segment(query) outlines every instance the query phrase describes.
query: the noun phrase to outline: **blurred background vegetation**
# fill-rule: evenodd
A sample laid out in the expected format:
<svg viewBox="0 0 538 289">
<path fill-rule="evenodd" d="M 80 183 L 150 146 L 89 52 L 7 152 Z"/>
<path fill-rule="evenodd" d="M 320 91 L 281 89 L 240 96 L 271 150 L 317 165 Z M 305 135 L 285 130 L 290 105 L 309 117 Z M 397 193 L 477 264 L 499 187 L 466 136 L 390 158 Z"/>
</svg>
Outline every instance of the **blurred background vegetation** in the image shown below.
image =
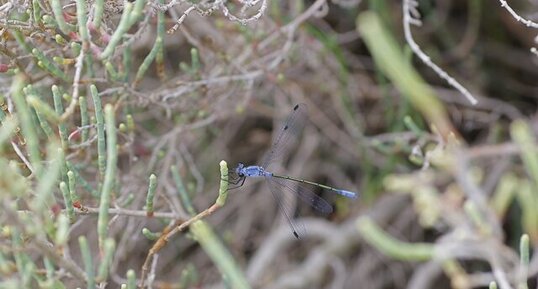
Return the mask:
<svg viewBox="0 0 538 289">
<path fill-rule="evenodd" d="M 382 1 L 339 0 L 293 1 L 261 0 L 137 0 L 133 1 L 109 0 L 0 0 L 0 288 L 482 288 L 523 289 L 537 286 L 538 260 L 532 253 L 538 245 L 538 153 L 536 149 L 537 66 L 536 35 L 537 1 L 424 0 Z M 307 232 L 296 240 L 264 182 L 248 181 L 242 188 L 228 191 L 226 181 L 238 162 L 258 165 L 295 103 L 306 103 L 310 119 L 294 148 L 273 170 L 298 177 L 361 193 L 359 200 L 349 200 L 321 190 L 313 190 L 333 206 L 334 212 L 324 216 L 291 195 L 285 200 Z"/>
</svg>

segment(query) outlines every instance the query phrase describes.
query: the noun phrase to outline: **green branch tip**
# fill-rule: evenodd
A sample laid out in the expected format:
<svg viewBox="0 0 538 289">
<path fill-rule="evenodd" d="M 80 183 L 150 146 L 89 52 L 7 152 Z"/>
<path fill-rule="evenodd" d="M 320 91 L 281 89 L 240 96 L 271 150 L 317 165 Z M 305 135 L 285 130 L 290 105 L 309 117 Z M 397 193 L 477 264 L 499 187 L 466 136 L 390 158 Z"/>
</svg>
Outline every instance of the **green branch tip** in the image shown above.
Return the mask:
<svg viewBox="0 0 538 289">
<path fill-rule="evenodd" d="M 199 71 L 200 67 L 199 54 L 197 49 L 193 47 L 190 51 L 191 55 L 191 68 L 193 73 L 197 73 Z"/>
<path fill-rule="evenodd" d="M 123 133 L 127 133 L 127 128 L 125 124 L 126 123 L 120 123 L 118 127 L 119 131 Z"/>
<path fill-rule="evenodd" d="M 67 173 L 70 197 L 71 197 L 72 202 L 80 202 L 80 199 L 76 193 L 76 174 L 72 171 L 70 169 Z"/>
<path fill-rule="evenodd" d="M 154 212 L 154 197 L 157 185 L 157 178 L 155 174 L 151 174 L 149 178 L 149 183 L 147 195 L 146 200 L 146 214 L 148 217 L 152 217 Z"/>
<path fill-rule="evenodd" d="M 527 266 L 529 265 L 529 247 L 530 239 L 528 234 L 524 234 L 521 236 L 520 243 L 520 254 L 521 264 Z"/>
<path fill-rule="evenodd" d="M 219 164 L 220 164 L 220 170 L 221 178 L 219 190 L 219 195 L 215 203 L 219 206 L 223 206 L 225 203 L 227 198 L 228 192 L 228 173 L 229 173 L 226 161 L 222 160 Z"/>
<path fill-rule="evenodd" d="M 56 34 L 54 37 L 55 40 L 58 44 L 63 45 L 67 45 L 67 42 L 63 36 L 59 34 Z"/>
<path fill-rule="evenodd" d="M 127 289 L 136 289 L 136 274 L 134 270 L 130 269 L 127 272 Z"/>
<path fill-rule="evenodd" d="M 158 239 L 161 235 L 161 233 L 157 232 L 158 233 L 152 232 L 148 229 L 144 227 L 142 230 L 142 234 L 148 239 L 153 241 Z"/>
<path fill-rule="evenodd" d="M 528 289 L 528 285 L 527 280 L 529 272 L 529 262 L 530 256 L 529 258 L 530 253 L 529 246 L 530 239 L 528 234 L 523 234 L 520 239 L 520 267 L 519 274 L 520 274 L 517 286 L 518 289 Z"/>
<path fill-rule="evenodd" d="M 181 288 L 189 288 L 193 286 L 198 282 L 198 275 L 195 267 L 192 263 L 188 263 L 181 273 L 181 276 L 179 282 Z"/>
<path fill-rule="evenodd" d="M 132 114 L 127 114 L 126 118 L 126 122 L 127 128 L 128 133 L 134 133 L 135 127 L 134 119 L 133 118 Z"/>
<path fill-rule="evenodd" d="M 73 207 L 73 202 L 68 186 L 64 181 L 60 182 L 60 190 L 63 196 L 66 211 L 68 218 L 70 222 L 74 222 L 75 218 L 75 213 Z"/>
</svg>

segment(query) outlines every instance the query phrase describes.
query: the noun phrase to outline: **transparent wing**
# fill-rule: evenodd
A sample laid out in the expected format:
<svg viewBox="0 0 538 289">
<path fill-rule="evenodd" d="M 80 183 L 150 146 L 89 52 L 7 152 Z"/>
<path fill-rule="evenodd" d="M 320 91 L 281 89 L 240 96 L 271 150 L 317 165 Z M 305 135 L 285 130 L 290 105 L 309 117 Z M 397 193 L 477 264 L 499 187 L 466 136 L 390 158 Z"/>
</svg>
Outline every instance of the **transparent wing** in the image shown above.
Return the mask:
<svg viewBox="0 0 538 289">
<path fill-rule="evenodd" d="M 306 184 L 299 183 L 292 180 L 271 177 L 271 181 L 276 183 L 287 191 L 292 193 L 297 196 L 304 202 L 323 214 L 327 215 L 333 212 L 332 206 L 325 200 L 314 193 L 308 188 Z"/>
<path fill-rule="evenodd" d="M 279 209 L 285 217 L 296 238 L 306 235 L 306 230 L 304 226 L 301 222 L 297 222 L 292 218 L 293 214 L 292 213 L 292 209 L 290 205 L 285 203 L 284 198 L 282 194 L 282 188 L 287 188 L 275 180 L 275 178 L 270 177 L 266 177 L 266 182 L 276 202 Z"/>
<path fill-rule="evenodd" d="M 298 136 L 304 127 L 307 117 L 307 108 L 306 104 L 297 104 L 293 109 L 292 113 L 288 117 L 279 132 L 269 151 L 264 158 L 262 165 L 263 168 L 267 169 L 273 162 L 279 158 L 289 150 L 297 140 Z"/>
</svg>

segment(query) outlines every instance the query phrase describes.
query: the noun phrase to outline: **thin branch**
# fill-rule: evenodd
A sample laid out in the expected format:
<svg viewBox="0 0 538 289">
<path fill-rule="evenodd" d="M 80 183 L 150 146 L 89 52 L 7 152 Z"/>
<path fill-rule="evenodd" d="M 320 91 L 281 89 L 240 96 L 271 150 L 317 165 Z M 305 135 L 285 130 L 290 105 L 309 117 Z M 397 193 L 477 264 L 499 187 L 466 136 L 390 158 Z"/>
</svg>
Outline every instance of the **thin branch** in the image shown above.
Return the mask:
<svg viewBox="0 0 538 289">
<path fill-rule="evenodd" d="M 406 41 L 412 50 L 424 63 L 435 71 L 439 76 L 447 81 L 449 85 L 450 85 L 459 91 L 474 105 L 478 103 L 476 99 L 466 88 L 453 78 L 449 75 L 441 68 L 431 61 L 430 57 L 425 54 L 420 47 L 414 40 L 412 35 L 410 26 L 411 24 L 420 25 L 421 23 L 418 17 L 418 12 L 415 7 L 419 4 L 414 0 L 403 0 L 403 25 L 405 37 Z"/>
<path fill-rule="evenodd" d="M 499 0 L 501 4 L 501 8 L 502 7 L 508 11 L 516 20 L 517 21 L 522 23 L 526 25 L 527 27 L 538 28 L 538 23 L 536 23 L 530 20 L 525 19 L 515 12 L 507 2 L 508 1 L 503 0 Z"/>
<path fill-rule="evenodd" d="M 161 236 L 155 243 L 150 250 L 143 264 L 142 269 L 142 273 L 140 283 L 140 287 L 144 288 L 145 284 L 145 280 L 148 273 L 150 263 L 154 257 L 168 242 L 173 236 L 182 231 L 191 225 L 195 222 L 200 220 L 210 215 L 219 209 L 221 206 L 216 203 L 210 207 L 188 220 L 184 222 L 175 222 L 173 225 L 174 229 L 169 230 L 170 226 L 166 228 Z"/>
<path fill-rule="evenodd" d="M 194 223 L 212 214 L 224 205 L 226 201 L 228 190 L 228 168 L 225 161 L 221 161 L 220 164 L 221 179 L 218 196 L 214 204 L 205 210 L 184 222 L 178 221 L 164 229 L 162 235 L 155 243 L 150 250 L 144 262 L 142 267 L 141 280 L 139 286 L 144 289 L 147 273 L 148 275 L 149 266 L 155 256 L 168 242 L 173 236 L 182 231 Z"/>
</svg>

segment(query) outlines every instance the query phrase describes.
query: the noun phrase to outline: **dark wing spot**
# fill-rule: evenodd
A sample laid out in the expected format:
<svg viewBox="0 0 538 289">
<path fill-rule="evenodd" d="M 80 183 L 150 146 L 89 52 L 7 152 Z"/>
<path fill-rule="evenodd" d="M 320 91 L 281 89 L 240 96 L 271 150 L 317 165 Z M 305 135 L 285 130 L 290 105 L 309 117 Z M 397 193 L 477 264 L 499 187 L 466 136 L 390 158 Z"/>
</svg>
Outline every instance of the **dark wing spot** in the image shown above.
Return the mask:
<svg viewBox="0 0 538 289">
<path fill-rule="evenodd" d="M 299 239 L 299 236 L 297 232 L 295 231 L 293 231 L 294 236 L 298 239 Z"/>
<path fill-rule="evenodd" d="M 293 109 L 294 111 L 298 109 L 299 105 L 300 104 L 296 104 L 294 108 Z"/>
<path fill-rule="evenodd" d="M 283 129 L 286 130 L 288 129 L 288 125 L 285 125 Z"/>
</svg>

